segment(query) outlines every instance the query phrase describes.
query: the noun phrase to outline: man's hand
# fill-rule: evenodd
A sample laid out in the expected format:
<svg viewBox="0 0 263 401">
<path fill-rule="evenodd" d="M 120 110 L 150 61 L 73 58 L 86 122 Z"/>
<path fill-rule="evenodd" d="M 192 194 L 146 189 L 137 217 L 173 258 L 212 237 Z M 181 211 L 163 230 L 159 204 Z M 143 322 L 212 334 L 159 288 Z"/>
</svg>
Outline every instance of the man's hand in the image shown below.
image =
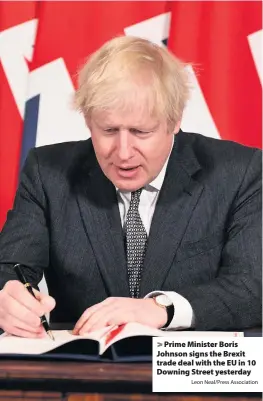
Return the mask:
<svg viewBox="0 0 263 401">
<path fill-rule="evenodd" d="M 87 309 L 82 315 L 76 324 L 72 334 L 82 334 L 103 328 L 104 327 L 112 325 L 119 325 L 131 322 L 136 322 L 157 328 L 163 327 L 167 320 L 167 314 L 166 310 L 156 305 L 153 299 L 143 299 L 123 298 L 111 297 Z"/>
<path fill-rule="evenodd" d="M 50 312 L 55 306 L 55 300 L 50 296 L 42 294 L 38 290 L 33 290 L 37 298 L 36 300 L 19 281 L 13 280 L 15 281 L 8 281 L 0 292 L 0 327 L 7 333 L 23 337 L 33 338 L 37 338 L 45 336 L 45 331 L 40 321 L 40 317 Z"/>
</svg>

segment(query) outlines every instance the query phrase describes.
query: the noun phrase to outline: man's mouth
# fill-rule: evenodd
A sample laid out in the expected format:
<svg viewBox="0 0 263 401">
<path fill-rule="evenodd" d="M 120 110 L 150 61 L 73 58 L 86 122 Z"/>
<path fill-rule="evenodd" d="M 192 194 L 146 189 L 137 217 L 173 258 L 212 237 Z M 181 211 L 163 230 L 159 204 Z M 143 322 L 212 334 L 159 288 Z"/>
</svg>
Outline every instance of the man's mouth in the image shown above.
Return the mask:
<svg viewBox="0 0 263 401">
<path fill-rule="evenodd" d="M 134 170 L 139 166 L 135 166 L 133 167 L 119 167 L 121 170 L 126 171 L 130 171 Z"/>
<path fill-rule="evenodd" d="M 117 169 L 118 175 L 122 177 L 123 178 L 133 178 L 137 175 L 140 166 L 132 166 L 122 167 L 118 166 Z"/>
</svg>

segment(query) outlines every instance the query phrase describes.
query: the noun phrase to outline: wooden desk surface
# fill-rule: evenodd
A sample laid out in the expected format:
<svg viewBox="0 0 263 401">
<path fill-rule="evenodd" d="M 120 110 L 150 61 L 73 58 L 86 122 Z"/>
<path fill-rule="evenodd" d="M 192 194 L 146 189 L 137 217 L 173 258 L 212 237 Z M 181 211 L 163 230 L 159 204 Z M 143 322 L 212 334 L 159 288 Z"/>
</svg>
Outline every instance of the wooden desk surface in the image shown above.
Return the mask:
<svg viewBox="0 0 263 401">
<path fill-rule="evenodd" d="M 96 401 L 170 401 L 174 400 L 179 401 L 217 401 L 221 400 L 246 401 L 253 399 L 253 401 L 258 401 L 262 399 L 260 393 L 244 394 L 237 394 L 233 393 L 225 394 L 210 394 L 206 393 L 202 394 L 198 393 L 194 394 L 170 394 L 164 393 L 160 394 L 152 393 L 152 386 L 151 381 L 152 375 L 151 368 L 151 364 L 141 363 L 118 364 L 116 363 L 102 363 L 43 361 L 34 361 L 0 360 L 0 400 L 26 400 L 30 401 L 38 400 Z"/>
</svg>

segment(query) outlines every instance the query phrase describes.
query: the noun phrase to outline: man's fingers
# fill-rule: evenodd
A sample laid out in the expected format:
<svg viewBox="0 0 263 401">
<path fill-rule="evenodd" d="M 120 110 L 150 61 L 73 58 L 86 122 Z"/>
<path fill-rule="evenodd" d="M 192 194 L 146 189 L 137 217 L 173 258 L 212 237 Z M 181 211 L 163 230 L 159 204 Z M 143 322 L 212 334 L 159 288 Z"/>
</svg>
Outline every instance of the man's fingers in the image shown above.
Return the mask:
<svg viewBox="0 0 263 401">
<path fill-rule="evenodd" d="M 42 294 L 38 291 L 33 289 L 36 298 L 25 288 L 23 284 L 15 280 L 7 282 L 3 289 L 0 292 L 0 327 L 8 333 L 19 336 L 34 338 L 39 337 L 45 334 L 44 330 L 40 321 L 40 317 L 51 311 L 55 306 L 55 300 L 48 295 Z"/>
<path fill-rule="evenodd" d="M 101 329 L 102 328 L 109 325 L 110 324 L 107 324 L 108 317 L 104 316 L 101 316 L 99 317 L 91 323 L 90 321 L 86 321 L 83 325 L 79 331 L 79 334 L 82 335 L 89 332 Z"/>
<path fill-rule="evenodd" d="M 100 329 L 106 326 L 120 324 L 124 323 L 125 318 L 124 313 L 120 308 L 119 304 L 113 303 L 105 304 L 84 321 L 82 325 L 79 329 L 79 334 L 84 334 L 84 333 Z"/>
<path fill-rule="evenodd" d="M 11 297 L 10 297 L 4 302 L 7 304 L 3 305 L 7 316 L 10 315 L 27 324 L 30 326 L 36 327 L 40 326 L 40 317 L 21 303 L 15 299 Z"/>
<path fill-rule="evenodd" d="M 77 322 L 73 330 L 73 334 L 77 334 L 83 325 L 91 316 L 102 308 L 104 307 L 104 306 L 103 302 L 96 304 L 89 308 L 85 310 L 85 311 Z"/>
<path fill-rule="evenodd" d="M 32 296 L 28 291 L 23 284 L 17 281 L 10 281 L 8 282 L 7 282 L 4 288 L 6 291 L 8 295 L 31 311 L 38 316 L 42 316 L 45 312 L 45 310 L 39 301 Z"/>
<path fill-rule="evenodd" d="M 93 316 L 94 316 L 93 320 L 91 322 L 91 318 L 89 321 L 85 322 L 81 329 L 80 328 L 79 334 L 82 335 L 86 333 L 98 330 L 103 328 L 107 326 L 114 326 L 124 324 L 128 322 L 127 318 L 124 313 L 120 313 L 115 310 L 111 310 L 111 312 L 106 314 L 102 314 L 98 316 L 94 314 Z"/>
<path fill-rule="evenodd" d="M 103 301 L 97 304 L 96 304 L 89 308 L 85 311 L 77 322 L 73 330 L 73 334 L 79 334 L 82 328 L 86 322 L 90 322 L 90 327 L 93 326 L 94 320 L 97 321 L 99 316 L 109 313 L 111 313 L 111 310 L 116 310 L 120 308 L 123 304 L 124 299 L 126 298 L 108 297 L 110 298 L 107 298 Z M 88 328 L 90 332 L 89 326 L 88 324 L 84 327 L 88 327 Z M 100 315 L 97 314 L 100 313 Z"/>
<path fill-rule="evenodd" d="M 4 320 L 10 315 L 14 317 L 28 325 L 32 327 L 38 327 L 40 324 L 40 317 L 51 310 L 54 306 L 55 302 L 52 297 L 50 297 L 47 295 L 39 293 L 39 291 L 33 289 L 38 299 L 34 298 L 23 285 L 23 284 L 17 281 L 11 281 L 7 283 L 2 291 L 6 293 L 5 294 L 2 299 L 1 304 L 2 308 L 5 312 Z"/>
<path fill-rule="evenodd" d="M 43 305 L 43 307 L 45 311 L 45 313 L 47 313 L 51 311 L 55 308 L 56 302 L 54 298 L 46 294 L 41 293 L 35 289 L 33 289 L 34 293 L 39 301 L 40 301 L 41 305 Z"/>
<path fill-rule="evenodd" d="M 3 328 L 6 332 L 8 327 L 9 332 L 11 327 L 15 327 L 17 329 L 21 329 L 28 332 L 36 334 L 40 334 L 44 332 L 43 326 L 42 325 L 33 327 L 29 325 L 15 317 L 11 315 L 8 315 L 5 320 L 3 327 Z"/>
<path fill-rule="evenodd" d="M 33 288 L 33 291 L 36 297 L 35 299 L 25 287 L 23 284 L 17 281 L 9 281 L 6 285 L 6 290 L 9 295 L 34 313 L 38 316 L 42 316 L 45 314 L 50 312 L 55 306 L 55 302 L 54 298 L 46 294 L 42 294 L 37 290 Z"/>
<path fill-rule="evenodd" d="M 106 322 L 107 316 L 111 315 L 112 313 L 112 307 L 109 305 L 104 305 L 104 306 L 93 312 L 94 313 L 86 318 L 86 319 L 79 328 L 79 334 L 83 334 L 86 332 L 91 331 L 93 326 L 95 326 L 98 321 L 101 321 Z M 100 325 L 97 327 L 105 327 Z"/>
<path fill-rule="evenodd" d="M 39 333 L 41 334 L 31 332 L 26 330 L 21 329 L 16 327 L 6 325 L 5 331 L 6 333 L 21 337 L 32 338 L 41 338 L 46 336 L 46 334 L 45 332 Z"/>
<path fill-rule="evenodd" d="M 156 306 L 152 299 L 147 299 L 116 298 L 110 298 L 86 310 L 77 323 L 75 327 L 74 334 L 82 334 L 101 329 L 108 326 L 117 326 L 131 322 L 136 322 L 153 326 L 154 327 L 161 327 L 159 321 L 164 318 L 161 309 L 161 317 L 156 316 L 160 308 Z M 158 311 L 155 310 L 157 307 Z M 153 323 L 151 322 L 155 319 Z"/>
</svg>

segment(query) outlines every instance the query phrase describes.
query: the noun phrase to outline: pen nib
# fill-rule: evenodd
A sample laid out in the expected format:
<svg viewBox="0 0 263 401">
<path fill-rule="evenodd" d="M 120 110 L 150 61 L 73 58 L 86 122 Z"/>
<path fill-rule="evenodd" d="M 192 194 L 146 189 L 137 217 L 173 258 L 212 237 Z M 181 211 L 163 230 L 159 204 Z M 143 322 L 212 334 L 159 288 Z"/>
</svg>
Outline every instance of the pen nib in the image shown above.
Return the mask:
<svg viewBox="0 0 263 401">
<path fill-rule="evenodd" d="M 49 330 L 47 333 L 52 340 L 55 341 L 55 339 L 53 333 Z"/>
</svg>

